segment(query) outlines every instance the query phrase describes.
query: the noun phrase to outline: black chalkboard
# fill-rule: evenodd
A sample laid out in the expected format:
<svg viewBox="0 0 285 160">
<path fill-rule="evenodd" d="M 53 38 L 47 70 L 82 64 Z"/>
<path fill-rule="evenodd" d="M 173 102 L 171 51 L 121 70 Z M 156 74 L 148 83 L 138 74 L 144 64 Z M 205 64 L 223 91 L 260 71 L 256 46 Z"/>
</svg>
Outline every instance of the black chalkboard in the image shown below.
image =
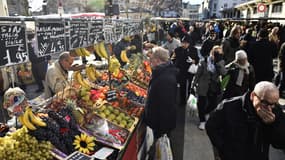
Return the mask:
<svg viewBox="0 0 285 160">
<path fill-rule="evenodd" d="M 64 159 L 67 160 L 91 160 L 95 159 L 91 157 L 80 152 L 76 151 L 74 152 L 66 158 Z"/>
<path fill-rule="evenodd" d="M 9 66 L 15 64 L 23 63 L 28 62 L 28 57 L 27 50 L 25 26 L 24 24 L 20 24 L 12 23 L 10 24 L 0 24 L 0 48 L 1 52 L 0 57 L 0 66 Z"/>
<path fill-rule="evenodd" d="M 45 56 L 57 53 L 61 53 L 61 52 L 65 51 L 66 47 L 65 46 L 65 38 L 64 23 L 62 22 L 37 22 L 36 27 L 36 35 L 38 46 L 39 53 L 38 54 L 39 57 L 44 56 Z"/>
<path fill-rule="evenodd" d="M 103 40 L 104 36 L 103 27 L 103 20 L 97 19 L 99 20 L 94 20 L 89 22 L 89 34 L 88 32 L 89 38 L 88 43 L 91 44 L 97 43 L 99 41 Z"/>
<path fill-rule="evenodd" d="M 114 32 L 116 33 L 114 33 L 116 37 L 115 41 L 116 40 L 117 41 L 123 38 L 124 36 L 124 23 L 121 21 L 115 21 L 115 31 Z"/>
<path fill-rule="evenodd" d="M 70 49 L 73 49 L 83 47 L 87 47 L 88 45 L 88 23 L 86 22 L 79 21 L 77 22 L 70 22 L 70 34 L 69 43 Z"/>
</svg>

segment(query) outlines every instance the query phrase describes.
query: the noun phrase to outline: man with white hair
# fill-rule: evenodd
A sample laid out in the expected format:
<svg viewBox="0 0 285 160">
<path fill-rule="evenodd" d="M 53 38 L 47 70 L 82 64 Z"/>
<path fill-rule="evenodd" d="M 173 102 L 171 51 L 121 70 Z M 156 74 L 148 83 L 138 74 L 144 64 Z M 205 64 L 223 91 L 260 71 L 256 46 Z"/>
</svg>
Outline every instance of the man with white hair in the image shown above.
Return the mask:
<svg viewBox="0 0 285 160">
<path fill-rule="evenodd" d="M 146 124 L 153 130 L 153 134 L 155 139 L 154 142 L 160 137 L 165 134 L 169 135 L 172 130 L 176 127 L 176 105 L 177 87 L 177 83 L 176 76 L 178 71 L 174 65 L 170 61 L 168 50 L 161 47 L 154 47 L 152 55 L 150 57 L 150 62 L 152 69 L 152 78 L 149 84 L 148 93 L 148 98 L 146 104 L 144 118 Z M 153 145 L 150 150 L 150 159 L 152 159 L 154 155 L 155 145 Z"/>
<path fill-rule="evenodd" d="M 273 83 L 266 81 L 262 81 L 257 84 L 252 92 L 248 92 L 242 96 L 237 97 L 221 102 L 215 111 L 211 116 L 206 125 L 207 133 L 213 145 L 217 150 L 221 160 L 268 160 L 269 145 L 279 149 L 285 149 L 285 115 L 282 111 L 278 103 L 279 97 L 279 92 L 277 87 Z"/>
<path fill-rule="evenodd" d="M 247 59 L 247 53 L 243 50 L 238 50 L 235 54 L 235 60 L 226 66 L 227 72 L 228 77 L 229 75 L 229 80 L 227 86 L 226 84 L 225 91 L 223 97 L 224 99 L 243 95 L 245 92 L 253 90 L 255 83 L 255 76 L 253 67 L 249 63 Z"/>
</svg>

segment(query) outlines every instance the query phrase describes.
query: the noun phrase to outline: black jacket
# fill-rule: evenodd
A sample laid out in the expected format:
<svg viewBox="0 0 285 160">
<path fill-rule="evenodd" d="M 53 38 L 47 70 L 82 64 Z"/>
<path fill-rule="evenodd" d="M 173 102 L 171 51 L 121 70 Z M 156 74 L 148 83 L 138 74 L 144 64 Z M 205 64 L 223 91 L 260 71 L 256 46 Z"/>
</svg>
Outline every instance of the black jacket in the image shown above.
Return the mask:
<svg viewBox="0 0 285 160">
<path fill-rule="evenodd" d="M 201 51 L 200 52 L 203 57 L 208 57 L 210 53 L 210 52 L 214 45 L 219 45 L 219 42 L 217 40 L 213 40 L 209 38 L 207 38 L 203 43 L 201 47 Z"/>
<path fill-rule="evenodd" d="M 224 95 L 224 99 L 243 95 L 245 93 L 248 91 L 252 91 L 254 89 L 255 83 L 255 74 L 252 65 L 249 65 L 248 70 L 249 70 L 249 74 L 244 73 L 243 81 L 242 81 L 242 86 L 236 85 L 237 78 L 238 80 L 239 72 L 240 68 L 238 67 L 236 63 L 231 63 L 227 69 L 228 70 L 227 75 L 230 75 L 230 79 L 228 85 L 227 84 L 223 97 Z"/>
<path fill-rule="evenodd" d="M 169 63 L 163 64 L 158 66 L 157 68 L 153 70 L 152 78 L 149 85 L 148 94 L 148 98 L 146 103 L 145 112 L 145 121 L 147 125 L 151 128 L 157 133 L 161 133 L 161 134 L 169 132 L 176 127 L 176 100 L 177 86 L 176 75 L 178 71 L 173 64 Z"/>
<path fill-rule="evenodd" d="M 245 95 L 228 100 L 224 100 L 218 107 L 216 111 L 210 118 L 206 124 L 207 133 L 213 145 L 217 148 L 222 160 L 268 160 L 269 145 L 271 144 L 273 147 L 281 149 L 281 148 L 285 148 L 285 116 L 280 107 L 277 105 L 273 111 L 276 117 L 276 121 L 271 124 L 266 125 L 262 121 L 257 115 L 250 99 L 250 95 L 248 91 Z"/>
<path fill-rule="evenodd" d="M 179 47 L 174 50 L 176 58 L 174 62 L 175 66 L 179 69 L 178 79 L 177 79 L 179 83 L 186 80 L 188 76 L 188 69 L 190 65 L 191 64 L 187 62 L 188 56 L 192 58 L 191 59 L 195 60 L 195 64 L 198 64 L 199 62 L 198 52 L 196 48 L 192 46 L 187 47 L 189 48 L 184 49 L 183 47 Z"/>
<path fill-rule="evenodd" d="M 256 78 L 256 83 L 260 82 L 261 81 L 272 81 L 273 75 L 274 77 L 273 66 L 273 58 L 276 58 L 278 53 L 276 45 L 275 45 L 267 40 L 269 39 L 263 39 L 254 43 L 249 46 L 248 59 L 250 63 L 251 65 L 252 63 L 255 72 Z"/>
</svg>

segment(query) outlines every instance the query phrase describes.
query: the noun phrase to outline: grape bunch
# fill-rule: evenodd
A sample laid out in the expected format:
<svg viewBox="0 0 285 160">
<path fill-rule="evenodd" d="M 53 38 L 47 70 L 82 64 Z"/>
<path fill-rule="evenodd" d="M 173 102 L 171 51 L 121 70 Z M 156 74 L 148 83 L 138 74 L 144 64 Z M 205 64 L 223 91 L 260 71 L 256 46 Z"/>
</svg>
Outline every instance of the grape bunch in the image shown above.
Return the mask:
<svg viewBox="0 0 285 160">
<path fill-rule="evenodd" d="M 34 137 L 28 134 L 28 130 L 24 127 L 22 128 L 17 130 L 9 135 L 0 138 L 0 159 L 3 160 L 24 160 L 22 159 L 29 160 L 49 160 L 53 159 L 53 157 L 50 152 L 52 145 L 49 141 L 39 141 Z"/>
</svg>

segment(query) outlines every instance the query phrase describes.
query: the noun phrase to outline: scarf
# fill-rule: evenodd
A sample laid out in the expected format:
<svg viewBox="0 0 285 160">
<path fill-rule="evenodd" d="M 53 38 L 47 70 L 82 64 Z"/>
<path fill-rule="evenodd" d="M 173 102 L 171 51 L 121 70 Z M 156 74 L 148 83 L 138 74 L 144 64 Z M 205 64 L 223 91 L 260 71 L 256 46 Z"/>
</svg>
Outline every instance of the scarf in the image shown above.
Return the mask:
<svg viewBox="0 0 285 160">
<path fill-rule="evenodd" d="M 248 66 L 249 68 L 249 64 L 248 61 L 245 65 L 241 65 L 236 62 L 234 63 L 239 69 L 239 71 L 238 76 L 236 81 L 236 85 L 241 86 L 242 86 L 242 83 L 244 78 L 244 74 L 248 75 L 249 74 L 249 70 Z"/>
<path fill-rule="evenodd" d="M 207 70 L 212 73 L 215 73 L 216 71 L 216 70 L 213 59 L 212 60 L 212 56 L 209 56 L 207 59 Z"/>
</svg>

